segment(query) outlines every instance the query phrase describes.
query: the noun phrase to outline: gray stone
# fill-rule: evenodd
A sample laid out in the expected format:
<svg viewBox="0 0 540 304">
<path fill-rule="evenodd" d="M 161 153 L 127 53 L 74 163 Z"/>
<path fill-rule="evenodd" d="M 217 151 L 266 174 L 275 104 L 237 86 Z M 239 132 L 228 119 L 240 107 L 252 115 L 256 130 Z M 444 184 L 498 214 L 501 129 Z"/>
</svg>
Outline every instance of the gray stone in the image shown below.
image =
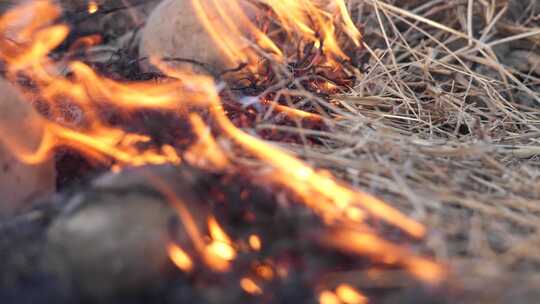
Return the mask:
<svg viewBox="0 0 540 304">
<path fill-rule="evenodd" d="M 165 277 L 170 266 L 166 245 L 169 240 L 168 226 L 175 213 L 159 195 L 134 191 L 127 192 L 103 191 L 76 196 L 72 198 L 65 211 L 51 226 L 47 235 L 48 239 L 46 249 L 48 269 L 59 277 L 65 284 L 77 289 L 87 296 L 99 299 L 107 298 L 124 293 L 131 293 L 144 288 L 149 288 L 160 282 Z"/>
<path fill-rule="evenodd" d="M 35 163 L 29 163 L 28 159 L 24 157 L 32 156 L 39 148 L 45 133 L 45 120 L 34 109 L 29 101 L 25 100 L 21 94 L 7 81 L 0 79 L 0 90 L 2 94 L 0 98 L 0 217 L 10 216 L 25 209 L 34 201 L 53 193 L 56 187 L 56 169 L 51 155 L 45 155 Z"/>
</svg>

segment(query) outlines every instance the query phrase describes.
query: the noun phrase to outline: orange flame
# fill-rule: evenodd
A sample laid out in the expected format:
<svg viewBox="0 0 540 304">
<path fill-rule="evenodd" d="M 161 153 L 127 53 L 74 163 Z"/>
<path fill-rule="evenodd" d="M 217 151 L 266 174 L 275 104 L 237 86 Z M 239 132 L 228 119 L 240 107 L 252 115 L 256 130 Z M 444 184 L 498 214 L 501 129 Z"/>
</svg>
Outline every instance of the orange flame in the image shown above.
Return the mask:
<svg viewBox="0 0 540 304">
<path fill-rule="evenodd" d="M 355 254 L 363 256 L 368 256 L 375 260 L 390 264 L 398 264 L 403 266 L 419 279 L 431 284 L 437 284 L 445 277 L 445 270 L 439 264 L 417 256 L 400 247 L 382 239 L 371 233 L 361 232 L 344 229 L 338 229 L 329 233 L 322 238 L 324 244 L 330 246 Z"/>
<path fill-rule="evenodd" d="M 194 132 L 196 136 L 197 140 L 184 154 L 184 158 L 190 163 L 199 167 L 209 170 L 222 170 L 226 168 L 229 162 L 224 152 L 211 135 L 210 130 L 199 115 L 195 114 L 190 114 L 189 118 Z"/>
<path fill-rule="evenodd" d="M 263 293 L 261 288 L 251 279 L 246 277 L 245 277 L 240 280 L 240 284 L 243 290 L 248 293 L 254 295 L 259 295 Z"/>
<path fill-rule="evenodd" d="M 229 262 L 235 259 L 237 254 L 235 249 L 233 248 L 231 239 L 219 225 L 216 219 L 212 215 L 208 221 L 208 227 L 210 234 L 211 238 L 211 242 L 206 246 L 207 256 L 211 257 L 211 262 L 214 267 L 219 270 L 224 271 L 229 269 Z"/>
<path fill-rule="evenodd" d="M 415 237 L 422 237 L 426 231 L 424 227 L 373 196 L 350 189 L 328 174 L 313 169 L 300 160 L 277 148 L 238 129 L 229 119 L 222 108 L 218 87 L 211 78 L 182 71 L 166 71 L 176 79 L 160 83 L 148 82 L 123 83 L 99 76 L 87 65 L 79 61 L 55 62 L 47 56 L 66 38 L 69 31 L 66 26 L 50 24 L 60 15 L 59 9 L 48 1 L 34 1 L 12 10 L 0 19 L 0 58 L 7 63 L 7 76 L 13 79 L 22 76 L 32 80 L 36 92 L 50 107 L 50 117 L 44 120 L 45 130 L 40 146 L 31 150 L 18 144 L 16 136 L 10 135 L 10 126 L 0 120 L 0 139 L 24 161 L 35 164 L 47 158 L 56 147 L 66 145 L 77 149 L 98 161 L 114 161 L 119 165 L 136 166 L 165 163 L 180 164 L 182 157 L 192 164 L 221 170 L 232 167 L 232 163 L 201 117 L 194 110 L 203 108 L 214 123 L 212 130 L 219 131 L 244 151 L 259 160 L 271 169 L 265 176 L 270 182 L 290 190 L 329 225 L 341 227 L 336 233 L 323 238 L 326 243 L 337 248 L 381 260 L 402 265 L 419 278 L 432 283 L 438 282 L 444 273 L 437 264 L 415 256 L 371 233 L 359 233 L 348 228 L 352 224 L 361 227 L 368 216 L 379 218 L 405 231 Z M 329 65 L 348 57 L 337 41 L 340 32 L 356 45 L 360 45 L 360 35 L 347 12 L 344 1 L 276 0 L 258 0 L 249 2 L 256 14 L 262 10 L 269 11 L 288 38 L 320 48 Z M 240 1 L 208 0 L 192 0 L 199 16 L 229 60 L 235 63 L 249 63 L 255 71 L 262 51 L 276 60 L 284 61 L 290 52 L 277 38 L 260 29 L 253 18 L 246 13 Z M 152 139 L 142 134 L 131 133 L 110 125 L 100 116 L 99 108 L 112 106 L 127 117 L 135 110 L 154 109 L 175 113 L 189 120 L 198 141 L 181 156 L 172 145 L 154 146 L 149 144 Z M 192 243 L 206 265 L 217 271 L 227 271 L 237 254 L 234 243 L 212 216 L 207 220 L 209 236 L 204 234 L 181 199 L 165 185 L 158 182 L 158 187 L 175 207 Z M 179 268 L 188 271 L 194 266 L 191 259 L 178 245 L 168 244 L 168 253 Z M 84 115 L 81 121 L 67 123 L 59 103 L 66 100 L 79 108 Z M 330 303 L 339 297 L 332 291 L 321 295 L 321 302 Z M 306 113 L 280 109 L 298 117 Z M 260 243 L 250 240 L 253 249 L 260 248 Z M 244 39 L 246 32 L 250 39 Z"/>
<path fill-rule="evenodd" d="M 251 1 L 241 0 L 236 1 L 220 0 L 192 0 L 192 4 L 200 20 L 229 61 L 234 65 L 249 64 L 254 72 L 261 55 L 269 56 L 275 60 L 283 62 L 290 55 L 298 51 L 297 49 L 291 50 L 285 47 L 301 45 L 298 50 L 309 44 L 321 49 L 329 63 L 349 59 L 338 42 L 338 32 L 343 32 L 356 47 L 360 46 L 361 35 L 348 13 L 344 0 L 325 1 L 315 0 L 255 0 Z M 257 23 L 262 15 L 266 16 L 268 12 L 274 17 L 275 22 L 286 35 L 285 39 L 288 43 L 282 45 L 276 42 L 279 31 L 275 31 L 272 35 L 265 33 Z"/>
<path fill-rule="evenodd" d="M 89 14 L 93 14 L 97 12 L 99 8 L 98 4 L 94 1 L 90 1 L 88 4 L 88 9 L 87 9 Z"/>
<path fill-rule="evenodd" d="M 236 251 L 233 247 L 233 242 L 225 232 L 218 224 L 216 219 L 212 216 L 208 219 L 209 238 L 205 238 L 201 228 L 184 201 L 176 195 L 174 191 L 167 182 L 156 176 L 151 175 L 149 178 L 154 187 L 161 192 L 175 209 L 188 237 L 191 241 L 195 249 L 202 259 L 205 264 L 213 270 L 219 272 L 224 272 L 229 270 L 230 266 L 230 262 L 236 258 Z M 173 261 L 177 258 L 174 254 L 177 252 L 169 250 L 169 256 Z"/>
<path fill-rule="evenodd" d="M 266 280 L 270 280 L 273 279 L 274 275 L 274 270 L 268 265 L 265 264 L 255 265 L 255 271 L 258 276 Z"/>
<path fill-rule="evenodd" d="M 322 304 L 341 304 L 341 302 L 338 296 L 333 292 L 329 290 L 323 290 L 319 295 L 319 303 Z"/>
<path fill-rule="evenodd" d="M 101 161 L 105 160 L 103 154 L 122 163 L 137 166 L 146 164 L 179 163 L 180 159 L 172 147 L 166 146 L 142 151 L 136 147 L 149 139 L 137 134 L 131 134 L 120 129 L 108 126 L 100 120 L 97 111 L 98 101 L 114 101 L 115 105 L 123 107 L 126 111 L 136 108 L 159 108 L 176 109 L 175 103 L 179 98 L 178 84 L 168 84 L 157 86 L 145 83 L 121 84 L 98 76 L 86 64 L 76 61 L 65 64 L 51 62 L 46 55 L 64 40 L 70 30 L 64 25 L 49 25 L 61 13 L 57 7 L 46 1 L 35 1 L 16 8 L 9 12 L 0 19 L 0 58 L 8 63 L 7 75 L 13 79 L 22 74 L 31 79 L 36 86 L 41 98 L 50 104 L 52 121 L 45 122 L 45 134 L 40 146 L 34 151 L 17 150 L 14 140 L 9 139 L 9 131 L 3 139 L 24 162 L 35 163 L 45 160 L 55 147 L 63 145 L 72 146 Z M 84 114 L 84 121 L 73 127 L 68 127 L 54 121 L 62 122 L 64 114 L 58 107 L 58 101 L 67 99 L 81 109 Z M 63 76 L 61 70 L 66 67 L 73 73 L 73 80 Z M 8 131 L 10 126 L 5 125 L 0 128 Z M 190 91 L 183 90 L 181 94 L 185 94 Z"/>
<path fill-rule="evenodd" d="M 336 289 L 336 294 L 339 299 L 344 303 L 349 304 L 366 304 L 368 303 L 368 299 L 361 293 L 351 286 L 347 284 L 340 284 Z"/>
<path fill-rule="evenodd" d="M 194 267 L 193 262 L 189 255 L 181 248 L 177 245 L 170 242 L 167 246 L 167 250 L 170 257 L 174 264 L 180 269 L 186 272 L 191 272 L 193 268 Z"/>
<path fill-rule="evenodd" d="M 224 114 L 220 105 L 212 108 L 214 115 L 222 130 L 248 151 L 263 160 L 275 170 L 269 177 L 275 182 L 289 188 L 302 198 L 305 203 L 329 222 L 346 219 L 347 210 L 355 205 L 362 207 L 373 215 L 389 222 L 416 237 L 424 236 L 425 229 L 422 225 L 407 217 L 378 199 L 365 193 L 357 192 L 339 184 L 333 177 L 318 173 L 301 161 L 262 141 L 248 135 L 235 127 Z"/>
<path fill-rule="evenodd" d="M 252 249 L 256 251 L 260 251 L 262 246 L 261 239 L 256 235 L 250 235 L 248 241 L 251 248 Z"/>
</svg>

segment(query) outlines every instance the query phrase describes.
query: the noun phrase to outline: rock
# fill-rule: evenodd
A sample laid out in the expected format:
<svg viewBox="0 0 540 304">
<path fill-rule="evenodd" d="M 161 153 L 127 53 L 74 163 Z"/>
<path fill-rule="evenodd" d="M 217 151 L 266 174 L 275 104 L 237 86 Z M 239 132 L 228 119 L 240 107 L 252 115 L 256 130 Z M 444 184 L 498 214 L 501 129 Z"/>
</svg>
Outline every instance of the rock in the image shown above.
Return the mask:
<svg viewBox="0 0 540 304">
<path fill-rule="evenodd" d="M 129 169 L 118 174 L 109 173 L 97 178 L 87 189 L 71 198 L 62 212 L 53 222 L 48 230 L 44 267 L 67 288 L 82 293 L 83 297 L 103 301 L 113 299 L 118 296 L 135 295 L 139 292 L 151 290 L 166 280 L 176 267 L 170 261 L 167 251 L 167 244 L 172 240 L 180 243 L 183 248 L 187 248 L 191 243 L 178 220 L 176 213 L 160 190 L 151 182 L 157 178 L 171 182 L 194 217 L 201 216 L 197 221 L 203 229 L 206 217 L 201 202 L 196 200 L 191 189 L 197 180 L 192 173 L 170 166 L 150 166 L 141 168 Z"/>
<path fill-rule="evenodd" d="M 53 223 L 48 232 L 47 237 L 46 261 L 51 272 L 59 277 L 67 285 L 74 283 L 71 287 L 92 298 L 102 299 L 152 286 L 160 282 L 169 264 L 166 247 L 169 237 L 167 229 L 169 221 L 174 215 L 170 207 L 159 197 L 135 192 L 122 194 L 105 192 L 103 193 L 74 197 L 68 206 L 69 210 Z"/>
<path fill-rule="evenodd" d="M 45 158 L 39 164 L 29 164 L 22 161 L 17 157 L 26 154 L 31 154 L 38 149 L 44 134 L 45 123 L 43 119 L 33 108 L 30 103 L 26 102 L 16 89 L 8 82 L 0 79 L 0 91 L 2 95 L 0 99 L 0 217 L 9 216 L 22 210 L 29 205 L 32 201 L 55 192 L 56 171 L 52 157 Z"/>
<path fill-rule="evenodd" d="M 140 57 L 171 58 L 179 58 L 193 60 L 207 65 L 218 71 L 237 67 L 238 63 L 231 62 L 219 48 L 198 18 L 196 11 L 192 4 L 192 0 L 163 0 L 151 13 L 142 32 L 140 44 Z M 200 71 L 199 67 L 189 64 L 180 64 L 179 66 L 191 68 L 196 71 Z M 250 11 L 255 12 L 250 7 L 246 1 L 241 1 L 241 5 L 246 8 L 246 12 Z M 208 19 L 213 19 L 220 18 L 210 11 L 206 11 L 210 15 Z M 142 61 L 143 69 L 148 69 L 148 65 L 147 61 Z M 241 44 L 245 43 L 239 37 L 236 43 Z"/>
</svg>

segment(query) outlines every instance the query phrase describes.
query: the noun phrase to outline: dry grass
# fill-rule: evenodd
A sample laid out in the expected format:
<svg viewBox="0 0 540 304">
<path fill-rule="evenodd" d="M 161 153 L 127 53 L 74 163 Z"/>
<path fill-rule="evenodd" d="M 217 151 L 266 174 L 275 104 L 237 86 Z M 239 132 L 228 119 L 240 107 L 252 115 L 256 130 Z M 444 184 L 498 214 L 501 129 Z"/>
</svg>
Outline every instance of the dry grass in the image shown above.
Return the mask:
<svg viewBox="0 0 540 304">
<path fill-rule="evenodd" d="M 540 141 L 540 3 L 535 0 L 512 1 L 496 0 L 427 1 L 349 0 L 350 8 L 363 26 L 365 50 L 359 57 L 364 73 L 351 89 L 332 97 L 329 103 L 313 97 L 309 100 L 331 111 L 322 113 L 333 120 L 329 131 L 315 131 L 260 123 L 259 129 L 272 128 L 305 135 L 313 134 L 323 139 L 323 145 L 308 145 L 280 144 L 320 167 L 328 168 L 359 188 L 377 194 L 429 227 L 425 248 L 440 260 L 453 265 L 456 273 L 469 279 L 502 276 L 540 281 L 540 172 L 539 167 Z"/>
<path fill-rule="evenodd" d="M 532 286 L 540 283 L 540 5 L 537 0 L 348 0 L 349 7 L 364 33 L 364 49 L 356 59 L 361 76 L 353 86 L 327 100 L 302 90 L 299 79 L 293 80 L 296 90 L 290 91 L 290 79 L 283 82 L 286 94 L 296 107 L 314 109 L 327 118 L 329 130 L 315 130 L 274 124 L 270 113 L 260 113 L 258 130 L 272 129 L 293 133 L 303 138 L 315 136 L 322 144 L 275 143 L 307 159 L 317 167 L 328 169 L 360 189 L 376 194 L 427 226 L 429 235 L 419 249 L 434 255 L 437 259 L 452 266 L 453 272 L 467 284 L 481 283 L 486 278 L 504 277 L 519 285 L 524 280 Z M 280 91 L 280 82 L 271 89 Z"/>
</svg>

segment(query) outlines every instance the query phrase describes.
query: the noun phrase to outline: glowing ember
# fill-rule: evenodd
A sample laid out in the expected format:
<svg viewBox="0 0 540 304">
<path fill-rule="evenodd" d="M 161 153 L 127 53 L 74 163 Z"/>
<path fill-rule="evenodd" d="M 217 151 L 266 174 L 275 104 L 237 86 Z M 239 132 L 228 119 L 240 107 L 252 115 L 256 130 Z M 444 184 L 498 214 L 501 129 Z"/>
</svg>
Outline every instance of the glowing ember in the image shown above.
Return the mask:
<svg viewBox="0 0 540 304">
<path fill-rule="evenodd" d="M 258 251 L 261 249 L 262 245 L 260 238 L 256 235 L 250 235 L 249 239 L 248 241 L 250 246 L 253 250 Z"/>
<path fill-rule="evenodd" d="M 346 284 L 340 284 L 336 289 L 336 294 L 340 300 L 344 303 L 349 304 L 366 304 L 368 303 L 368 299 L 363 295 L 351 286 Z"/>
<path fill-rule="evenodd" d="M 232 244 L 232 242 L 228 236 L 225 232 L 219 225 L 216 219 L 213 216 L 208 219 L 208 226 L 210 233 L 210 235 L 214 241 L 220 242 L 226 244 Z"/>
<path fill-rule="evenodd" d="M 341 302 L 337 295 L 333 292 L 329 290 L 323 290 L 319 295 L 319 303 L 322 304 L 341 304 Z"/>
<path fill-rule="evenodd" d="M 322 117 L 321 116 L 317 114 L 311 113 L 285 106 L 275 103 L 271 103 L 271 106 L 276 110 L 289 116 L 289 117 L 301 119 L 306 119 L 318 122 L 322 121 Z"/>
<path fill-rule="evenodd" d="M 233 248 L 231 240 L 219 225 L 214 217 L 208 218 L 208 229 L 210 233 L 209 238 L 205 238 L 195 219 L 183 200 L 176 195 L 167 182 L 153 176 L 150 176 L 155 187 L 162 192 L 177 212 L 178 216 L 184 227 L 186 232 L 193 244 L 196 250 L 200 255 L 205 264 L 214 271 L 223 272 L 230 270 L 230 261 L 234 260 L 237 254 L 235 249 Z M 170 251 L 169 256 L 173 258 Z"/>
<path fill-rule="evenodd" d="M 93 14 L 97 12 L 99 8 L 98 4 L 94 1 L 90 1 L 88 5 L 88 9 L 87 9 L 89 14 Z"/>
<path fill-rule="evenodd" d="M 175 265 L 179 268 L 185 272 L 190 272 L 193 268 L 194 266 L 192 260 L 186 252 L 181 248 L 177 245 L 171 243 L 167 245 L 167 248 L 169 256 Z"/>
<path fill-rule="evenodd" d="M 212 254 L 219 258 L 220 258 L 226 261 L 230 261 L 234 259 L 236 257 L 236 253 L 234 249 L 229 245 L 221 242 L 219 241 L 214 241 L 207 246 L 207 250 Z"/>
<path fill-rule="evenodd" d="M 237 255 L 236 251 L 233 247 L 232 242 L 228 236 L 219 225 L 214 217 L 210 217 L 208 221 L 208 227 L 212 241 L 207 245 L 206 250 L 206 254 L 209 259 L 211 264 L 219 271 L 224 271 L 229 269 L 229 262 L 235 259 Z"/>
<path fill-rule="evenodd" d="M 248 278 L 242 278 L 240 281 L 241 288 L 246 292 L 253 295 L 258 295 L 262 294 L 262 290 L 252 279 Z"/>
<path fill-rule="evenodd" d="M 270 280 L 273 279 L 274 275 L 274 271 L 273 270 L 270 266 L 262 264 L 263 265 L 258 265 L 255 267 L 255 271 L 257 274 L 257 275 L 266 280 Z"/>
</svg>

